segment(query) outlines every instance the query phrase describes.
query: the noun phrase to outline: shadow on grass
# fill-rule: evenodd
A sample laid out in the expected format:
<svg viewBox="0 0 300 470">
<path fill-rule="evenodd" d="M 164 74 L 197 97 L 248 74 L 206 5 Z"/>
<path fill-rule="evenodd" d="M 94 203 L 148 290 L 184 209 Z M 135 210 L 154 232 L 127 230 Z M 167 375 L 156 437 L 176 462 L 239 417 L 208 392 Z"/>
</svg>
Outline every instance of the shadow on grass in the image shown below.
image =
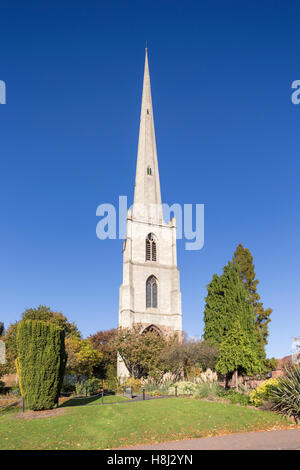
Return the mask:
<svg viewBox="0 0 300 470">
<path fill-rule="evenodd" d="M 67 407 L 82 406 L 83 406 L 95 403 L 93 402 L 99 402 L 96 404 L 101 404 L 101 400 L 102 400 L 101 394 L 97 394 L 97 395 L 86 397 L 72 397 L 68 399 L 61 404 L 60 403 L 59 408 Z M 103 397 L 105 402 L 107 403 L 107 398 L 110 397 L 115 397 L 115 393 L 111 393 L 105 392 L 104 393 Z"/>
<path fill-rule="evenodd" d="M 59 408 L 68 407 L 79 406 L 83 406 L 92 403 L 97 400 L 99 400 L 100 396 L 98 394 L 97 396 L 85 397 L 71 398 L 64 402 L 59 406 Z"/>
<path fill-rule="evenodd" d="M 17 410 L 21 407 L 21 401 L 19 400 L 13 402 L 8 405 L 1 406 L 0 409 L 0 415 L 8 413 L 12 411 Z"/>
</svg>

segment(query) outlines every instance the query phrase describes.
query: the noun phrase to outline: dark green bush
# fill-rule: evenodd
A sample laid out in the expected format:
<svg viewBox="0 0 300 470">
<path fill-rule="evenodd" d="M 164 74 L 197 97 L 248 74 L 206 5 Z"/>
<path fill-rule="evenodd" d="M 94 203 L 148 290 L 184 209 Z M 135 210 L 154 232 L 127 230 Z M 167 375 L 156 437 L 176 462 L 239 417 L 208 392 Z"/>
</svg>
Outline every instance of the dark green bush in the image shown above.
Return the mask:
<svg viewBox="0 0 300 470">
<path fill-rule="evenodd" d="M 84 395 L 88 396 L 92 396 L 97 394 L 100 392 L 101 386 L 101 380 L 95 377 L 93 377 L 80 382 L 76 382 L 75 387 L 76 395 L 80 396 Z"/>
<path fill-rule="evenodd" d="M 244 406 L 248 406 L 250 404 L 250 400 L 249 396 L 246 395 L 235 390 L 227 390 L 223 388 L 220 387 L 218 390 L 218 396 L 222 398 L 224 398 L 228 400 L 233 404 L 239 404 Z"/>
<path fill-rule="evenodd" d="M 95 395 L 98 393 L 99 393 L 101 386 L 101 380 L 95 377 L 91 377 L 93 378 L 88 379 L 86 383 L 87 387 L 87 391 L 89 396 Z"/>
<path fill-rule="evenodd" d="M 63 329 L 53 323 L 36 320 L 23 320 L 18 324 L 17 333 L 17 346 L 18 358 L 20 369 L 20 380 L 25 400 L 25 406 L 30 409 L 35 410 L 50 409 L 54 407 L 57 403 L 63 381 L 64 372 L 66 361 L 66 356 L 64 342 L 65 333 Z"/>
<path fill-rule="evenodd" d="M 61 395 L 65 396 L 69 396 L 75 393 L 76 389 L 75 384 L 75 380 L 71 380 L 73 379 L 69 377 L 71 376 L 65 376 L 63 382 L 61 390 Z"/>
</svg>

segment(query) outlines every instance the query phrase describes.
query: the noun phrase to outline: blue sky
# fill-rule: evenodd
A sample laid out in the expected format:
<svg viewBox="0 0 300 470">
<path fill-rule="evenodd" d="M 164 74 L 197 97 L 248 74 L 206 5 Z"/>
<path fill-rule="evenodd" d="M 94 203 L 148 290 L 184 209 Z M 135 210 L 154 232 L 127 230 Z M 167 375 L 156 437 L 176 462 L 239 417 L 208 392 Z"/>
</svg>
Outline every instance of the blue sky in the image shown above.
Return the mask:
<svg viewBox="0 0 300 470">
<path fill-rule="evenodd" d="M 0 319 L 7 325 L 20 317 L 25 308 L 45 304 L 64 313 L 85 335 L 117 325 L 119 287 L 122 281 L 122 240 L 99 241 L 96 236 L 96 207 L 105 202 L 116 204 L 120 195 L 127 195 L 132 202 L 134 185 L 145 44 L 148 39 L 150 71 L 162 194 L 165 203 L 205 203 L 205 245 L 201 251 L 185 251 L 183 241 L 178 241 L 178 262 L 181 272 L 183 327 L 191 335 L 200 336 L 203 331 L 203 312 L 206 287 L 215 271 L 219 274 L 240 242 L 252 251 L 259 281 L 259 291 L 265 306 L 274 308 L 267 355 L 279 357 L 290 353 L 292 335 L 300 335 L 299 242 L 300 234 L 299 211 L 299 157 L 300 107 L 291 103 L 291 82 L 300 78 L 300 3 L 291 1 L 145 1 L 26 1 L 1 1 L 0 56 L 0 77 L 7 85 L 7 105 L 0 105 L 0 199 L 1 208 Z"/>
</svg>

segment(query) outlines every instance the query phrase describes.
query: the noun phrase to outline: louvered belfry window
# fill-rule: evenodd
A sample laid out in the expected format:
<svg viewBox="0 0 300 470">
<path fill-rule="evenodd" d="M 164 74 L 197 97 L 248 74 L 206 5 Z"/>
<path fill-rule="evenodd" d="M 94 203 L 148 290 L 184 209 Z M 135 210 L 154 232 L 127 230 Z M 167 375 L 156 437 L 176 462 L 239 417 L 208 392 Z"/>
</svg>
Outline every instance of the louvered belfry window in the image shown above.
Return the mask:
<svg viewBox="0 0 300 470">
<path fill-rule="evenodd" d="M 153 234 L 150 233 L 147 237 L 146 240 L 146 261 L 156 261 L 157 259 L 157 251 L 156 242 L 154 238 Z"/>
<path fill-rule="evenodd" d="M 146 242 L 146 260 L 149 261 L 151 260 L 151 243 L 149 239 L 147 237 Z"/>
<path fill-rule="evenodd" d="M 149 308 L 157 308 L 158 302 L 158 288 L 157 279 L 152 275 L 147 279 L 146 286 L 146 307 Z"/>
</svg>

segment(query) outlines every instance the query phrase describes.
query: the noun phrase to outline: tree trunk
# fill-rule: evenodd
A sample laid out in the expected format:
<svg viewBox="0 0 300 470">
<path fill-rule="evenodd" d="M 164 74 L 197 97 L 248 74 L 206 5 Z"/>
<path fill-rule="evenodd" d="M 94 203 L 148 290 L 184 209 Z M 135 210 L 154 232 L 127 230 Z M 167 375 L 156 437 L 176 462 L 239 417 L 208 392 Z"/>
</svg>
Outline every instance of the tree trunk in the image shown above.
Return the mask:
<svg viewBox="0 0 300 470">
<path fill-rule="evenodd" d="M 228 390 L 229 388 L 229 374 L 226 374 L 225 381 L 225 389 Z"/>
<path fill-rule="evenodd" d="M 236 388 L 237 393 L 238 391 L 238 370 L 235 370 L 233 376 L 234 378 L 233 383 L 234 381 Z"/>
</svg>

